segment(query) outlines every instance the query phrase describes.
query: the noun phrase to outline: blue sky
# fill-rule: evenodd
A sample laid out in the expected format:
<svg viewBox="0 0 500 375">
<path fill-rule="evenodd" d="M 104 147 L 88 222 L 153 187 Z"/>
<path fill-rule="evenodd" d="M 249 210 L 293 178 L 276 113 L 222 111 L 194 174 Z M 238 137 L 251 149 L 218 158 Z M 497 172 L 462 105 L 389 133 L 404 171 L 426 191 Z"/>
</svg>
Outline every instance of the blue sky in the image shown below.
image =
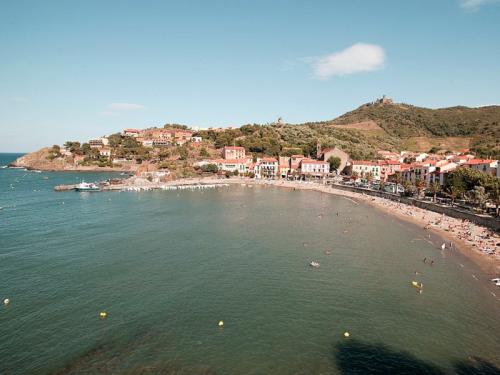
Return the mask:
<svg viewBox="0 0 500 375">
<path fill-rule="evenodd" d="M 272 122 L 280 115 L 289 123 L 331 119 L 385 93 L 397 101 L 428 107 L 461 105 L 476 106 L 500 103 L 500 0 L 299 1 L 250 0 L 244 1 L 19 1 L 2 2 L 0 20 L 0 151 L 30 151 L 67 140 L 84 140 L 130 127 L 160 126 L 168 122 L 204 127 Z"/>
</svg>

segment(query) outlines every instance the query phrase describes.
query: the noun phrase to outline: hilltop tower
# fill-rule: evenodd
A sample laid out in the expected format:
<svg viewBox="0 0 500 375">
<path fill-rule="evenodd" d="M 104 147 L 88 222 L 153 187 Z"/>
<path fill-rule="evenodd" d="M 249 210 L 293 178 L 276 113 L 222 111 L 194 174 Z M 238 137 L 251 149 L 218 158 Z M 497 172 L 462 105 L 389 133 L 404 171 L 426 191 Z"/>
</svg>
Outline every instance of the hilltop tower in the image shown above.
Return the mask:
<svg viewBox="0 0 500 375">
<path fill-rule="evenodd" d="M 321 157 L 322 152 L 321 147 L 321 143 L 319 139 L 317 141 L 317 148 L 316 152 L 317 151 L 316 155 L 317 159 L 320 159 Z"/>
</svg>

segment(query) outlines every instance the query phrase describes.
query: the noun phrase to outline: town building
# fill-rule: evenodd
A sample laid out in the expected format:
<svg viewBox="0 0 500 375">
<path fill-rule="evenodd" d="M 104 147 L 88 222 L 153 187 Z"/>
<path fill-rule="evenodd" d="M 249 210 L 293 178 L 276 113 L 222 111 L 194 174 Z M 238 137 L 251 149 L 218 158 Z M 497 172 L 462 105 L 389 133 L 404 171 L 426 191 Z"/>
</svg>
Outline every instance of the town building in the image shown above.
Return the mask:
<svg viewBox="0 0 500 375">
<path fill-rule="evenodd" d="M 387 181 L 390 176 L 393 175 L 401 170 L 401 162 L 398 160 L 381 160 L 377 161 L 377 163 L 380 167 L 380 177 L 381 181 Z"/>
<path fill-rule="evenodd" d="M 102 138 L 98 138 L 96 139 L 90 139 L 88 142 L 89 146 L 92 148 L 100 148 L 104 146 L 104 143 Z"/>
<path fill-rule="evenodd" d="M 496 176 L 497 174 L 498 160 L 486 159 L 469 159 L 464 165 L 470 168 L 484 173 L 490 175 Z"/>
<path fill-rule="evenodd" d="M 340 164 L 336 172 L 341 173 L 346 167 L 349 159 L 349 155 L 337 147 L 329 148 L 322 149 L 320 142 L 318 140 L 317 145 L 317 156 L 316 154 L 318 160 L 322 160 L 326 162 L 332 157 L 338 157 L 340 160 Z"/>
<path fill-rule="evenodd" d="M 107 147 L 102 147 L 99 151 L 100 156 L 111 157 L 111 149 Z"/>
<path fill-rule="evenodd" d="M 220 171 L 224 171 L 233 172 L 238 171 L 239 174 L 245 174 L 249 172 L 249 168 L 251 164 L 251 159 L 247 159 L 243 158 L 244 159 L 218 159 L 210 161 L 208 164 L 212 163 L 216 165 Z"/>
<path fill-rule="evenodd" d="M 233 159 L 231 160 L 238 159 L 244 159 L 246 155 L 245 154 L 245 148 L 243 147 L 229 146 L 225 146 L 223 149 L 223 158 L 226 159 Z"/>
<path fill-rule="evenodd" d="M 128 128 L 130 129 L 124 129 L 122 133 L 125 136 L 137 137 L 141 134 L 142 130 L 136 129 L 132 129 Z"/>
<path fill-rule="evenodd" d="M 167 147 L 171 145 L 172 144 L 172 140 L 169 138 L 156 138 L 152 140 L 153 147 Z"/>
<path fill-rule="evenodd" d="M 381 176 L 381 166 L 377 162 L 361 160 L 353 160 L 350 166 L 351 174 L 356 173 L 360 177 L 366 177 L 371 174 L 372 178 L 375 180 L 380 180 Z"/>
<path fill-rule="evenodd" d="M 265 157 L 267 158 L 261 158 L 257 159 L 257 163 L 255 165 L 254 170 L 256 178 L 273 179 L 277 178 L 279 175 L 279 163 L 277 159 L 273 158 Z"/>
<path fill-rule="evenodd" d="M 330 165 L 328 162 L 324 161 L 309 159 L 302 159 L 300 163 L 300 174 L 302 178 L 319 177 L 325 177 L 329 172 Z"/>
</svg>

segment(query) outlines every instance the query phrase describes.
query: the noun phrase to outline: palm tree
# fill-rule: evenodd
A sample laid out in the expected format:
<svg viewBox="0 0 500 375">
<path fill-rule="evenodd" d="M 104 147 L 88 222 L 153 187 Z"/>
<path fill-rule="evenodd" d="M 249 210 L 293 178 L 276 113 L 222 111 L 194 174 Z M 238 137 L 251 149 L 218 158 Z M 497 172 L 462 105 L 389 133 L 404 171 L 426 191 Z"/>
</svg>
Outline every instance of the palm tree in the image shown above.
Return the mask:
<svg viewBox="0 0 500 375">
<path fill-rule="evenodd" d="M 351 173 L 351 178 L 354 182 L 355 181 L 358 179 L 358 172 L 354 171 Z"/>
</svg>

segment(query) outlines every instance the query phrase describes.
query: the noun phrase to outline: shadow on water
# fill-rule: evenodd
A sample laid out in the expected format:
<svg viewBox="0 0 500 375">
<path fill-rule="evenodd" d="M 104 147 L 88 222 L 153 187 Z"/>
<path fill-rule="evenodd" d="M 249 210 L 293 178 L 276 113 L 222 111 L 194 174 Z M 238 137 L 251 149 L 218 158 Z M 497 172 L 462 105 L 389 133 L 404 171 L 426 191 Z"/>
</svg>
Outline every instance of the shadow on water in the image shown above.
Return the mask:
<svg viewBox="0 0 500 375">
<path fill-rule="evenodd" d="M 216 372 L 208 366 L 189 366 L 185 364 L 179 359 L 162 359 L 161 351 L 149 353 L 153 359 L 147 360 L 137 358 L 141 346 L 155 338 L 155 334 L 147 334 L 143 335 L 137 335 L 132 339 L 125 343 L 121 342 L 110 342 L 103 344 L 99 344 L 75 357 L 66 363 L 63 367 L 51 372 L 52 375 L 61 375 L 102 374 L 113 375 L 117 374 L 124 375 L 134 375 L 138 374 L 145 375 L 216 375 Z"/>
<path fill-rule="evenodd" d="M 363 343 L 355 340 L 338 344 L 334 347 L 333 360 L 342 375 L 354 375 L 371 374 L 376 375 L 380 374 L 407 375 L 442 375 L 450 373 L 433 364 L 423 361 L 408 353 L 404 352 L 395 351 L 383 345 L 378 344 L 376 345 Z M 452 373 L 459 375 L 500 375 L 500 369 L 494 365 L 479 358 L 475 357 L 471 357 L 467 360 L 459 362 L 453 365 L 454 370 Z"/>
</svg>

